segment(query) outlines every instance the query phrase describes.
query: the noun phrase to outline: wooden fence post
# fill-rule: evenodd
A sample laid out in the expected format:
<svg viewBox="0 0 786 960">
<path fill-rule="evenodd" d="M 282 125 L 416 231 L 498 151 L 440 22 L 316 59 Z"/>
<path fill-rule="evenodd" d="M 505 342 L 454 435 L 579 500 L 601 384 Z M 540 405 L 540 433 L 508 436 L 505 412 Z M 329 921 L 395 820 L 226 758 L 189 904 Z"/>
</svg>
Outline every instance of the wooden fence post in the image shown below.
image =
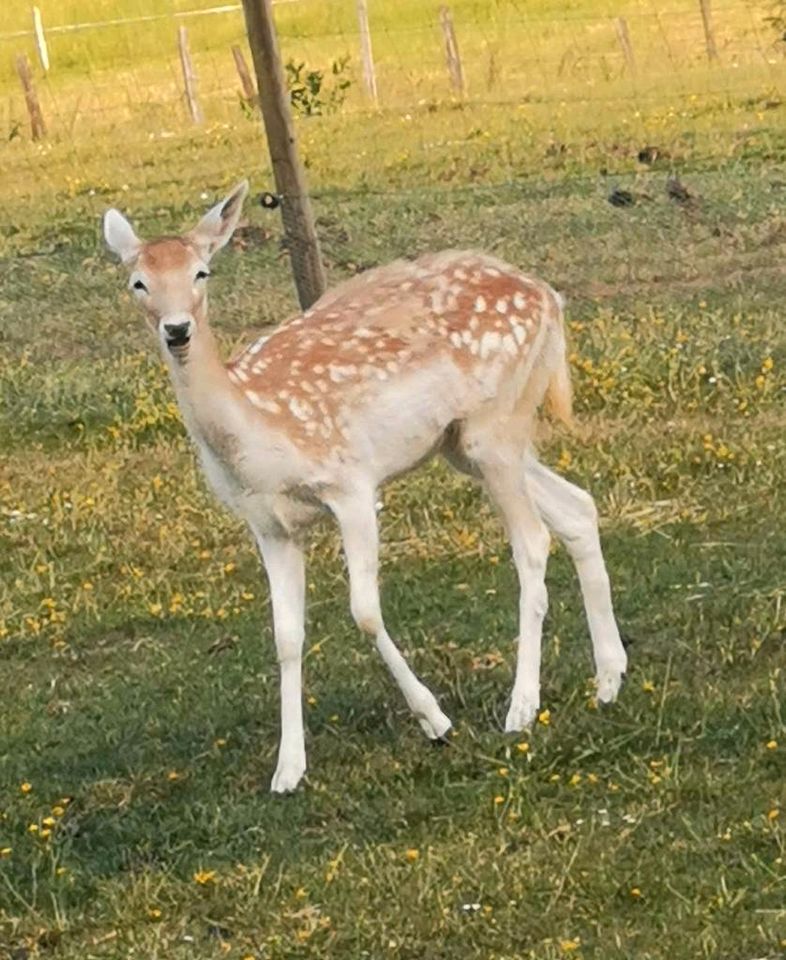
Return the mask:
<svg viewBox="0 0 786 960">
<path fill-rule="evenodd" d="M 628 70 L 631 75 L 635 76 L 636 72 L 636 67 L 634 55 L 629 33 L 627 22 L 624 17 L 617 17 L 615 20 L 615 26 L 618 38 Z"/>
<path fill-rule="evenodd" d="M 710 61 L 717 60 L 718 56 L 712 21 L 710 5 L 710 0 L 699 0 L 700 4 L 704 31 L 707 56 Z"/>
<path fill-rule="evenodd" d="M 241 48 L 234 44 L 231 49 L 238 75 L 240 79 L 244 98 L 248 103 L 257 104 L 258 102 L 257 92 L 250 74 L 244 57 Z"/>
<path fill-rule="evenodd" d="M 32 139 L 37 140 L 46 135 L 46 127 L 33 81 L 29 63 L 26 55 L 19 55 L 16 59 L 16 67 L 24 92 L 26 104 L 30 120 Z"/>
<path fill-rule="evenodd" d="M 281 199 L 282 219 L 300 305 L 305 310 L 319 298 L 325 289 L 325 278 L 311 205 L 302 164 L 298 155 L 290 102 L 282 68 L 272 11 L 272 0 L 242 0 L 248 37 L 256 74 L 261 108 L 276 187 Z"/>
<path fill-rule="evenodd" d="M 463 72 L 450 8 L 444 5 L 439 8 L 440 23 L 443 31 L 447 64 L 453 90 L 462 98 L 465 94 L 465 88 Z"/>
<path fill-rule="evenodd" d="M 186 27 L 180 26 L 178 30 L 178 46 L 184 84 L 184 91 L 192 121 L 196 124 L 203 124 L 204 117 L 197 98 L 196 76 L 194 72 L 188 45 L 188 35 Z"/>
<path fill-rule="evenodd" d="M 363 66 L 363 74 L 366 93 L 376 106 L 378 102 L 378 95 L 376 78 L 368 16 L 367 0 L 357 0 L 357 11 L 360 34 L 361 55 Z"/>
<path fill-rule="evenodd" d="M 33 17 L 33 24 L 35 41 L 38 55 L 41 66 L 44 72 L 48 72 L 50 67 L 48 49 L 40 8 L 34 5 L 32 9 Z"/>
</svg>

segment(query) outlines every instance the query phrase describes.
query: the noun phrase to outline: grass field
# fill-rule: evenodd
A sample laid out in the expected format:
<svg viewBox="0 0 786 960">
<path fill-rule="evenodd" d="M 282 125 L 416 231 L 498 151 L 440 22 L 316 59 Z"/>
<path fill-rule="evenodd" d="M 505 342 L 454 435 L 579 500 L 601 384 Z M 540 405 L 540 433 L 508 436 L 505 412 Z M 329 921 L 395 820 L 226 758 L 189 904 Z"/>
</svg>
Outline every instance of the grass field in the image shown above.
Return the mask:
<svg viewBox="0 0 786 960">
<path fill-rule="evenodd" d="M 482 247 L 536 272 L 566 293 L 579 426 L 573 434 L 543 428 L 542 458 L 596 495 L 620 624 L 631 644 L 629 676 L 618 704 L 599 711 L 593 702 L 589 643 L 574 575 L 562 550 L 550 562 L 541 723 L 513 740 L 500 733 L 512 679 L 517 594 L 514 574 L 500 525 L 480 491 L 436 464 L 394 485 L 383 496 L 383 600 L 391 629 L 456 724 L 451 746 L 438 751 L 425 742 L 376 655 L 351 624 L 342 560 L 333 528 L 317 529 L 309 557 L 309 622 L 305 674 L 310 772 L 305 787 L 288 799 L 268 795 L 277 741 L 277 677 L 264 578 L 246 533 L 206 493 L 155 350 L 100 242 L 98 216 L 111 203 L 131 213 L 142 232 L 178 230 L 243 173 L 258 191 L 270 187 L 259 128 L 239 115 L 161 141 L 139 127 L 54 137 L 42 147 L 17 138 L 0 145 L 0 397 L 0 666 L 0 958 L 387 958 L 427 960 L 776 958 L 786 954 L 786 725 L 784 710 L 786 443 L 786 336 L 783 331 L 786 160 L 781 97 L 744 64 L 722 97 L 707 93 L 704 68 L 691 63 L 640 102 L 621 101 L 625 80 L 602 79 L 613 109 L 588 108 L 586 101 L 461 106 L 442 99 L 373 114 L 352 103 L 343 114 L 298 122 L 331 280 L 394 257 L 447 246 Z M 277 216 L 252 205 L 240 241 L 213 264 L 211 313 L 226 353 L 295 308 Z M 684 206 L 670 201 L 663 185 L 675 169 L 697 199 Z M 606 197 L 618 185 L 634 192 L 634 206 L 615 209 Z M 648 167 L 635 160 L 645 144 L 667 153 Z M 102 14 L 96 2 L 69 11 L 76 18 Z M 569 9 L 578 15 L 598 12 L 588 0 Z M 57 81 L 78 90 L 78 69 Z"/>
</svg>

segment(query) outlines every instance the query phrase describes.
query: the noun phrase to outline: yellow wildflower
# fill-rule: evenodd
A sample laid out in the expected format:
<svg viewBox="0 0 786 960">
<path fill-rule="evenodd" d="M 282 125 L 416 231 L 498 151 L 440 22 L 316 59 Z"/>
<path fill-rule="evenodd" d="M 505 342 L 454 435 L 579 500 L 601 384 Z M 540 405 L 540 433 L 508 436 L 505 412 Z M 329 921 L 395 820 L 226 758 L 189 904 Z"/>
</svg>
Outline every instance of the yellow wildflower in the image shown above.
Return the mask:
<svg viewBox="0 0 786 960">
<path fill-rule="evenodd" d="M 773 750 L 777 749 L 778 745 L 777 740 L 771 739 L 765 745 L 767 750 Z"/>
<path fill-rule="evenodd" d="M 529 752 L 530 746 L 528 742 L 520 742 L 517 746 L 517 750 L 522 753 L 526 753 Z"/>
<path fill-rule="evenodd" d="M 0 858 L 7 858 L 11 856 L 12 852 L 12 847 L 4 847 L 0 849 Z"/>
<path fill-rule="evenodd" d="M 544 725 L 550 725 L 550 718 L 551 714 L 549 709 L 543 709 L 538 715 L 538 722 Z"/>
<path fill-rule="evenodd" d="M 503 777 L 507 777 L 510 770 L 506 767 L 502 767 L 498 769 L 498 774 Z"/>
<path fill-rule="evenodd" d="M 640 888 L 636 887 L 632 887 L 630 891 L 630 896 L 636 899 L 640 898 L 642 896 Z"/>
<path fill-rule="evenodd" d="M 419 850 L 415 848 L 410 848 L 405 851 L 405 856 L 408 862 L 415 862 L 419 857 Z"/>
<path fill-rule="evenodd" d="M 497 805 L 504 803 L 505 799 L 502 795 L 498 795 L 494 797 L 494 804 Z"/>
<path fill-rule="evenodd" d="M 645 680 L 642 684 L 642 690 L 645 692 L 651 693 L 655 691 L 655 685 L 653 681 L 649 680 Z"/>
<path fill-rule="evenodd" d="M 193 874 L 193 878 L 194 882 L 201 886 L 205 886 L 216 882 L 216 871 L 211 871 L 199 870 Z"/>
<path fill-rule="evenodd" d="M 769 821 L 773 821 L 778 818 L 780 814 L 780 810 L 778 808 L 774 808 L 769 810 L 767 814 L 767 818 Z"/>
<path fill-rule="evenodd" d="M 20 790 L 23 794 L 27 794 L 31 792 L 33 788 L 31 783 L 27 782 L 23 782 L 20 786 Z"/>
</svg>

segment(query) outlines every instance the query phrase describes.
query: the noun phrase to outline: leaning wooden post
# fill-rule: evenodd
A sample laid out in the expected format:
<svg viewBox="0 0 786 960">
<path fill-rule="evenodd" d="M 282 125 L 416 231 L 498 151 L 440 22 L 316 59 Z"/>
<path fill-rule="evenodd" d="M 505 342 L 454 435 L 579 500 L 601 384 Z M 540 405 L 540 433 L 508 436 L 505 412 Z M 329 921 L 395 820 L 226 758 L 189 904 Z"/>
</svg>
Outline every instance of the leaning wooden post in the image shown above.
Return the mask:
<svg viewBox="0 0 786 960">
<path fill-rule="evenodd" d="M 617 17 L 615 20 L 615 27 L 617 35 L 629 73 L 635 77 L 636 72 L 636 67 L 634 55 L 629 33 L 627 22 L 624 17 Z"/>
<path fill-rule="evenodd" d="M 712 21 L 710 5 L 710 0 L 699 0 L 700 4 L 704 31 L 707 56 L 710 61 L 718 59 L 718 55 Z"/>
<path fill-rule="evenodd" d="M 203 114 L 197 98 L 197 89 L 196 76 L 194 72 L 188 45 L 188 36 L 187 29 L 181 25 L 178 29 L 178 46 L 184 84 L 184 91 L 192 121 L 196 124 L 201 124 L 204 120 Z"/>
<path fill-rule="evenodd" d="M 32 139 L 37 140 L 46 135 L 46 127 L 38 98 L 33 82 L 29 63 L 26 55 L 19 55 L 16 59 L 16 67 L 24 92 L 26 104 L 30 120 Z"/>
<path fill-rule="evenodd" d="M 357 12 L 359 24 L 361 53 L 364 82 L 367 94 L 374 104 L 378 104 L 378 95 L 375 68 L 373 57 L 371 38 L 368 15 L 367 0 L 357 0 Z"/>
<path fill-rule="evenodd" d="M 449 7 L 442 5 L 439 10 L 439 17 L 444 37 L 446 58 L 452 88 L 462 98 L 465 94 L 465 88 L 463 72 L 453 22 Z"/>
<path fill-rule="evenodd" d="M 50 65 L 48 49 L 40 8 L 34 5 L 32 9 L 33 17 L 34 36 L 38 55 L 41 66 L 44 72 L 49 72 Z"/>
<path fill-rule="evenodd" d="M 231 49 L 243 92 L 244 99 L 249 103 L 254 104 L 258 102 L 256 90 L 241 49 L 238 45 L 233 45 Z"/>
<path fill-rule="evenodd" d="M 307 191 L 304 170 L 297 152 L 296 139 L 287 89 L 284 79 L 272 11 L 272 0 L 243 0 L 245 21 L 256 74 L 261 108 L 277 192 L 280 196 L 283 225 L 292 264 L 296 288 L 301 308 L 306 309 L 318 299 L 325 290 L 325 278 L 310 200 Z"/>
</svg>

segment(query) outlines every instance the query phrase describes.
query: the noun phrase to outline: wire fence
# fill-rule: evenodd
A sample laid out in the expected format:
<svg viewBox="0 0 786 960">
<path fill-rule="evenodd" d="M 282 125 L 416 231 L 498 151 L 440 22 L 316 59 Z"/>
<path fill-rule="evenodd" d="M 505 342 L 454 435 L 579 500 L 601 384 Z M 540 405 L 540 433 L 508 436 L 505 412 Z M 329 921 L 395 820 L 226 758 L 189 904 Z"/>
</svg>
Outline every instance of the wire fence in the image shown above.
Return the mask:
<svg viewBox="0 0 786 960">
<path fill-rule="evenodd" d="M 570 10 L 540 6 L 534 11 L 522 0 L 455 0 L 448 6 L 411 0 L 278 0 L 275 17 L 304 159 L 314 191 L 345 185 L 367 190 L 416 188 L 423 183 L 508 182 L 545 168 L 615 167 L 631 157 L 631 144 L 677 158 L 704 137 L 772 136 L 780 116 L 786 49 L 771 5 L 741 0 L 673 0 L 667 5 L 651 0 L 627 2 L 616 15 L 598 15 L 589 2 Z M 208 177 L 224 181 L 253 148 L 255 163 L 262 163 L 263 150 L 241 5 L 195 0 L 139 0 L 120 17 L 109 0 L 76 0 L 65 12 L 83 10 L 84 17 L 64 21 L 64 8 L 53 0 L 37 8 L 12 0 L 5 31 L 0 33 L 0 161 L 8 173 L 6 187 L 22 194 L 32 181 L 78 190 L 83 175 L 100 186 L 99 165 L 107 183 L 148 181 L 168 163 L 175 170 L 197 157 Z"/>
</svg>

